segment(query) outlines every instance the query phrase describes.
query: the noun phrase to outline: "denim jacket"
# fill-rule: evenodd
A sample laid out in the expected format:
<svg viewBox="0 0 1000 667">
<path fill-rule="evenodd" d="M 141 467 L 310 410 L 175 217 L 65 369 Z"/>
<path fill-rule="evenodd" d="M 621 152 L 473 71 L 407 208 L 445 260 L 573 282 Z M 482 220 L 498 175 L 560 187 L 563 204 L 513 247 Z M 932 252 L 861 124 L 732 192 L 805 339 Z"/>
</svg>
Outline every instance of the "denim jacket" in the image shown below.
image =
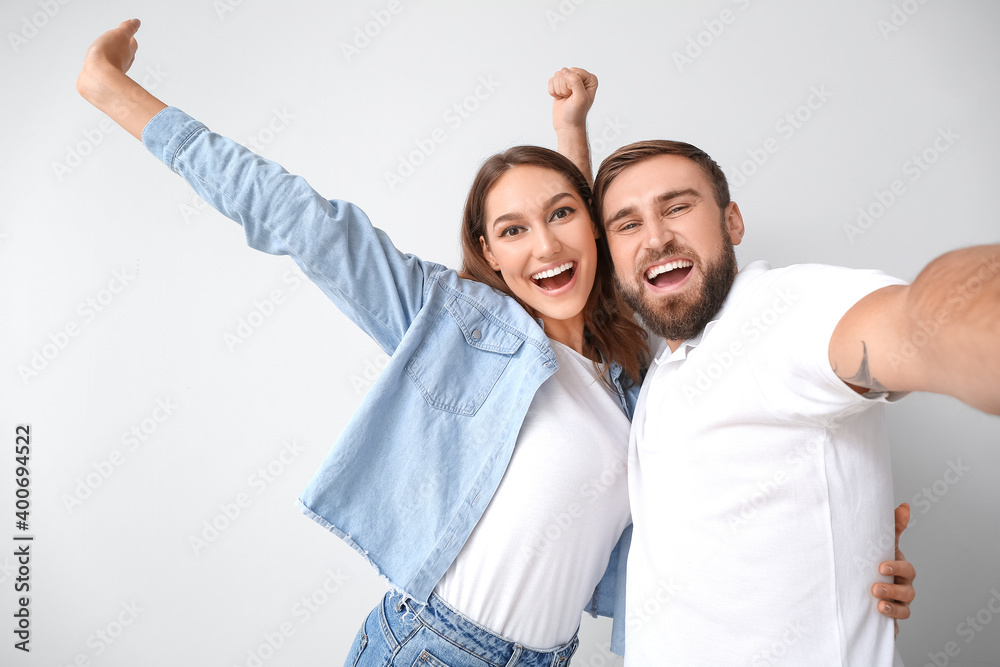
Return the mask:
<svg viewBox="0 0 1000 667">
<path fill-rule="evenodd" d="M 155 115 L 142 132 L 144 146 L 186 180 L 206 202 L 242 225 L 249 246 L 270 254 L 290 255 L 312 281 L 390 355 L 390 360 L 299 499 L 301 511 L 359 551 L 394 587 L 424 603 L 462 548 L 495 493 L 510 458 L 525 414 L 537 389 L 559 367 L 542 327 L 513 299 L 479 282 L 460 278 L 454 270 L 397 251 L 384 232 L 372 226 L 365 214 L 352 203 L 324 199 L 302 179 L 204 126 L 172 106 Z M 614 650 L 623 651 L 625 561 L 632 527 L 627 528 L 611 556 L 609 566 L 585 612 L 616 617 Z M 624 411 L 631 416 L 638 390 L 614 363 L 609 369 Z"/>
</svg>

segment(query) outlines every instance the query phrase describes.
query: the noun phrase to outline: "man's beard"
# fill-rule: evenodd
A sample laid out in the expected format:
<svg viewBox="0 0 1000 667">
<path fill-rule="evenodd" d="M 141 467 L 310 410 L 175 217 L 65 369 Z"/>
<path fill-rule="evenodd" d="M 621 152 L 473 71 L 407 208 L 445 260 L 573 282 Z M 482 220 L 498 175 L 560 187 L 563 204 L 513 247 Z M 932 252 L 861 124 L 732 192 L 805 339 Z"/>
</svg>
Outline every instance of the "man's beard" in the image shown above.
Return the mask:
<svg viewBox="0 0 1000 667">
<path fill-rule="evenodd" d="M 737 269 L 734 247 L 723 238 L 722 247 L 717 257 L 703 265 L 704 281 L 699 291 L 681 296 L 654 296 L 639 281 L 645 282 L 645 275 L 637 275 L 626 285 L 615 271 L 615 282 L 623 298 L 639 315 L 644 325 L 652 332 L 670 341 L 683 341 L 697 336 L 720 310 L 732 286 Z M 655 255 L 640 264 L 645 266 L 671 256 L 682 255 L 697 259 L 696 255 L 672 243 L 659 250 Z"/>
</svg>

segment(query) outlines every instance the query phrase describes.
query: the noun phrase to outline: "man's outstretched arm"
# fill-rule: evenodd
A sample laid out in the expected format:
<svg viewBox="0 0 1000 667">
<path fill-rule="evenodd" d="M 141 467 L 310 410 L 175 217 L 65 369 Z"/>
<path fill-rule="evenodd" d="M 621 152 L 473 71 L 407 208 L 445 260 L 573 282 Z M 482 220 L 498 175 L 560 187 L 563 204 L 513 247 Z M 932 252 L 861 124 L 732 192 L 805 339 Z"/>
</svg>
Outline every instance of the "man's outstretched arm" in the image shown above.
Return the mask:
<svg viewBox="0 0 1000 667">
<path fill-rule="evenodd" d="M 135 137 L 141 140 L 142 131 L 150 119 L 167 106 L 126 75 L 133 62 L 138 46 L 134 36 L 140 25 L 139 19 L 132 19 L 123 22 L 116 28 L 103 33 L 89 48 L 86 54 L 83 68 L 77 80 L 77 91 L 87 100 Z"/>
<path fill-rule="evenodd" d="M 595 98 L 598 84 L 596 76 L 580 68 L 563 68 L 555 73 L 549 80 L 548 91 L 553 98 L 553 126 L 557 135 L 557 151 L 567 157 L 580 169 L 589 184 L 593 185 L 593 179 L 586 125 L 586 118 Z"/>
<path fill-rule="evenodd" d="M 925 391 L 950 395 L 976 408 L 1000 416 L 1000 244 L 953 250 L 932 261 L 910 285 L 886 287 L 870 294 L 854 305 L 840 321 L 831 339 L 829 353 L 832 368 L 843 381 L 856 388 L 878 391 Z"/>
</svg>

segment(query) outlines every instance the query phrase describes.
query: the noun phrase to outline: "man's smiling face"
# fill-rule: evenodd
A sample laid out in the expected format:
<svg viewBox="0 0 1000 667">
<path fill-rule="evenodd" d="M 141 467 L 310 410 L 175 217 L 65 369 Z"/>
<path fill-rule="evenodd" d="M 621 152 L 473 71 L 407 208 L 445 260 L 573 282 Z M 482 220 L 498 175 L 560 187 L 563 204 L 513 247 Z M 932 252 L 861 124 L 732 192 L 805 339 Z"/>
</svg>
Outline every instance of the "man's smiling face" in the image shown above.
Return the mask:
<svg viewBox="0 0 1000 667">
<path fill-rule="evenodd" d="M 731 202 L 722 210 L 715 198 L 715 191 L 705 171 L 695 161 L 676 155 L 663 154 L 644 159 L 627 167 L 613 179 L 603 196 L 601 212 L 616 272 L 616 279 L 623 296 L 640 315 L 650 330 L 677 344 L 698 334 L 720 309 L 731 286 L 737 270 L 733 246 L 741 241 L 743 233 L 742 217 L 736 204 Z"/>
</svg>

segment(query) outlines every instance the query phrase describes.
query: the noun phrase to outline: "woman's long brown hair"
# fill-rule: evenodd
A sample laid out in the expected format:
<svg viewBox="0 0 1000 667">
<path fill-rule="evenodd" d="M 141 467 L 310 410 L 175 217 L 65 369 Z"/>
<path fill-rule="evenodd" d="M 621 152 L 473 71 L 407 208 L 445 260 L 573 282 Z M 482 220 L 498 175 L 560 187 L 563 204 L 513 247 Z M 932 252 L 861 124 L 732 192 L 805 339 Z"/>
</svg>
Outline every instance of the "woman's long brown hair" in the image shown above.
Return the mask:
<svg viewBox="0 0 1000 667">
<path fill-rule="evenodd" d="M 596 220 L 591 189 L 584 176 L 568 158 L 548 149 L 532 146 L 517 146 L 492 156 L 484 162 L 473 182 L 464 209 L 461 235 L 463 254 L 461 277 L 482 282 L 512 297 L 534 317 L 535 312 L 510 290 L 499 271 L 494 271 L 483 255 L 480 238 L 487 238 L 485 227 L 487 197 L 499 179 L 513 168 L 524 165 L 537 166 L 555 171 L 567 179 L 585 204 L 592 221 Z M 635 320 L 631 309 L 622 299 L 615 288 L 612 261 L 604 233 L 596 241 L 598 258 L 594 285 L 584 308 L 585 341 L 598 352 L 604 363 L 617 362 L 634 383 L 639 383 L 648 352 L 647 333 Z"/>
</svg>

